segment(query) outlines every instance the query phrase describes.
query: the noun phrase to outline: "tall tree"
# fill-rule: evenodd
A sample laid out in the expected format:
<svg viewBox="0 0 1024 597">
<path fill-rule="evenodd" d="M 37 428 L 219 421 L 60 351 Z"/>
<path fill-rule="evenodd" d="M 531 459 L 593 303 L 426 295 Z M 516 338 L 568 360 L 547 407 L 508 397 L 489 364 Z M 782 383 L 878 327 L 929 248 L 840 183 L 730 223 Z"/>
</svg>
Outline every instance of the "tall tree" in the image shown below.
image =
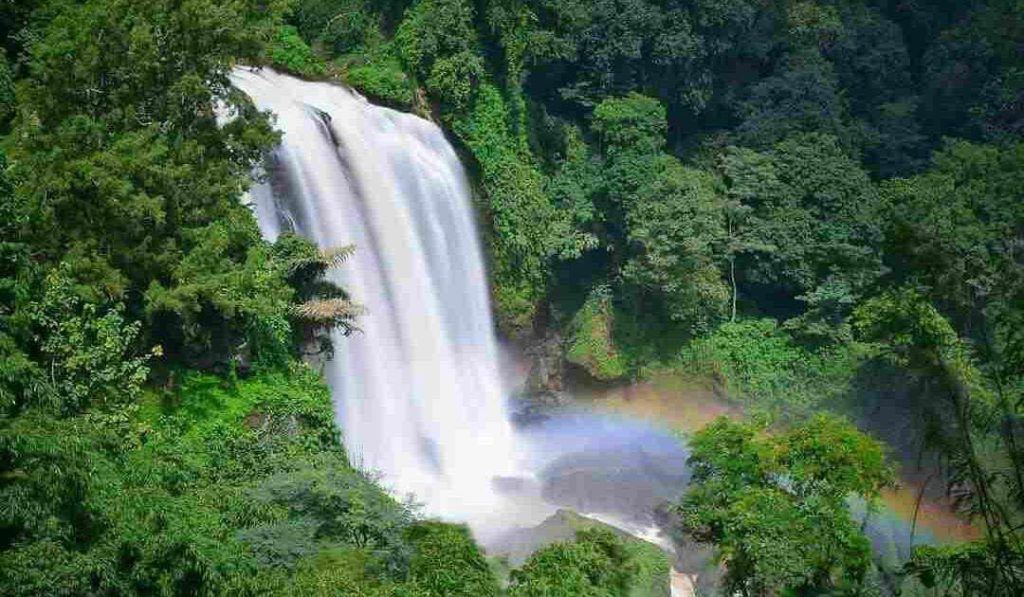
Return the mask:
<svg viewBox="0 0 1024 597">
<path fill-rule="evenodd" d="M 731 594 L 756 595 L 809 591 L 856 590 L 871 565 L 870 544 L 850 514 L 846 499 L 852 494 L 870 501 L 876 499 L 883 488 L 893 483 L 893 472 L 886 463 L 882 446 L 844 421 L 820 415 L 804 425 L 774 436 L 758 423 L 742 423 L 720 418 L 693 436 L 689 462 L 694 471 L 690 487 L 678 507 L 685 528 L 700 541 L 715 544 L 727 570 L 723 588 Z"/>
</svg>

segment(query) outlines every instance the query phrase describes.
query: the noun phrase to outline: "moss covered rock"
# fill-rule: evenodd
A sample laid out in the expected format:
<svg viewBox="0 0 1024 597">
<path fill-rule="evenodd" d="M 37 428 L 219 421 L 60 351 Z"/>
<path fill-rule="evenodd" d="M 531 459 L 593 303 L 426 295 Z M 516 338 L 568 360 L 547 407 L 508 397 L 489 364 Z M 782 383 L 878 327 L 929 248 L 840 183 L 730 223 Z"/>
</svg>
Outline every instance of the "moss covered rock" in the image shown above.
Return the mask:
<svg viewBox="0 0 1024 597">
<path fill-rule="evenodd" d="M 625 359 L 616 348 L 612 334 L 614 322 L 614 312 L 611 300 L 611 290 L 606 286 L 600 286 L 591 292 L 586 301 L 574 317 L 570 325 L 570 337 L 566 355 L 568 361 L 581 367 L 597 380 L 612 380 L 625 376 L 628 370 Z"/>
</svg>

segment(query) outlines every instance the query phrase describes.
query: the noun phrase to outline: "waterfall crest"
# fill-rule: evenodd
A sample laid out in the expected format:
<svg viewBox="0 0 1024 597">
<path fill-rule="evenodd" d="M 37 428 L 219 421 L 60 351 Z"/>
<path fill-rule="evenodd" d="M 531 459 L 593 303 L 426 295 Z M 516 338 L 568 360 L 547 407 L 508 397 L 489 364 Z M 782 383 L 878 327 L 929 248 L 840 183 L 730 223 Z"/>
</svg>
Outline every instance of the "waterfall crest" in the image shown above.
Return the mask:
<svg viewBox="0 0 1024 597">
<path fill-rule="evenodd" d="M 253 206 L 264 235 L 271 240 L 291 229 L 326 248 L 355 243 L 356 255 L 329 275 L 368 310 L 357 323 L 363 331 L 335 342 L 335 357 L 325 368 L 348 453 L 356 466 L 382 474 L 383 483 L 399 495 L 413 494 L 429 514 L 469 522 L 494 514 L 493 478 L 512 472 L 512 432 L 500 376 L 483 260 L 466 178 L 455 153 L 438 127 L 421 118 L 373 105 L 341 86 L 303 81 L 265 69 L 255 72 L 237 68 L 231 79 L 262 110 L 272 111 L 284 138 L 269 160 L 267 181 L 251 190 Z"/>
</svg>

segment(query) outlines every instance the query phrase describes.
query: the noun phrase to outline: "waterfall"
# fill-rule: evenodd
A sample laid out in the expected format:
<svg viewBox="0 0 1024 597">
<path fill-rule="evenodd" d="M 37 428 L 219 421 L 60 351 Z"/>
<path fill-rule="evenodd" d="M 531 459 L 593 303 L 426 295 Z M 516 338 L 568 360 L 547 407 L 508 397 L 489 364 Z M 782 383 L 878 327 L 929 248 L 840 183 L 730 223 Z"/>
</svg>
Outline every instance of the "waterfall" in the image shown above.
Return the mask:
<svg viewBox="0 0 1024 597">
<path fill-rule="evenodd" d="M 357 322 L 362 332 L 334 340 L 335 354 L 325 370 L 348 453 L 354 465 L 381 474 L 383 483 L 399 495 L 413 494 L 429 514 L 471 523 L 495 514 L 494 478 L 513 472 L 512 432 L 500 376 L 483 260 L 468 184 L 458 158 L 439 128 L 422 118 L 373 105 L 340 85 L 303 81 L 268 70 L 235 69 L 231 80 L 262 110 L 272 111 L 283 139 L 269 159 L 267 180 L 252 189 L 251 200 L 263 234 L 270 240 L 291 229 L 326 248 L 355 243 L 357 250 L 351 259 L 329 275 L 367 309 Z"/>
</svg>

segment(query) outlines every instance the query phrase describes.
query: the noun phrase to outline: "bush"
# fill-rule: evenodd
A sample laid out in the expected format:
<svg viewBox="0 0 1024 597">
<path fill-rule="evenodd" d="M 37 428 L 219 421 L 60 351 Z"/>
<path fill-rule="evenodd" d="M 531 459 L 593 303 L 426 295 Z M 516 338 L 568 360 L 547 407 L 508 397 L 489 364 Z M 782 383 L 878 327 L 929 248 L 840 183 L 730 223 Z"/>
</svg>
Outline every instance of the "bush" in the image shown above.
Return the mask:
<svg viewBox="0 0 1024 597">
<path fill-rule="evenodd" d="M 394 108 L 408 110 L 413 107 L 414 99 L 414 88 L 411 81 L 394 60 L 383 60 L 349 67 L 344 74 L 345 82 L 374 101 L 379 102 Z"/>
<path fill-rule="evenodd" d="M 622 377 L 627 374 L 627 364 L 615 347 L 612 335 L 614 320 L 614 313 L 611 300 L 611 290 L 606 286 L 600 286 L 591 292 L 586 301 L 574 317 L 570 325 L 571 335 L 566 355 L 568 361 L 584 368 L 590 375 L 599 380 L 610 380 Z"/>
<path fill-rule="evenodd" d="M 592 597 L 617 597 L 627 594 L 639 571 L 639 567 L 632 559 L 622 539 L 607 529 L 586 529 L 577 532 L 576 541 L 569 543 L 556 543 L 540 550 L 532 555 L 523 567 L 511 573 L 509 592 L 510 597 L 545 597 L 555 595 L 586 595 Z"/>
<path fill-rule="evenodd" d="M 69 266 L 62 263 L 46 279 L 44 297 L 35 310 L 35 321 L 45 333 L 42 351 L 49 374 L 51 402 L 63 413 L 79 412 L 87 406 L 108 407 L 130 403 L 138 399 L 149 371 L 146 362 L 149 357 L 133 355 L 134 344 L 141 330 L 141 323 L 126 321 L 123 305 L 117 304 L 105 309 L 101 305 L 85 302 L 76 294 Z"/>
<path fill-rule="evenodd" d="M 270 48 L 269 56 L 273 65 L 289 73 L 306 78 L 313 78 L 322 77 L 326 71 L 324 63 L 315 55 L 310 47 L 301 37 L 295 27 L 288 25 L 282 25 L 278 31 L 276 38 Z"/>
<path fill-rule="evenodd" d="M 379 17 L 371 11 L 366 0 L 304 0 L 296 3 L 294 14 L 290 19 L 296 26 L 300 35 L 314 46 L 332 55 L 339 55 L 357 50 L 369 40 L 379 35 L 378 26 Z"/>
<path fill-rule="evenodd" d="M 438 597 L 471 597 L 495 595 L 499 594 L 499 587 L 485 558 L 466 527 L 431 521 L 415 523 L 406 530 L 406 539 L 414 550 L 409 569 L 410 581 L 417 589 Z"/>
<path fill-rule="evenodd" d="M 471 52 L 465 51 L 450 57 L 441 58 L 435 62 L 426 81 L 426 86 L 430 93 L 441 101 L 445 110 L 451 113 L 461 113 L 467 108 L 471 100 L 471 96 L 477 85 L 484 78 L 484 67 L 483 62 L 478 56 Z"/>
<path fill-rule="evenodd" d="M 533 162 L 524 138 L 518 137 L 506 120 L 508 113 L 506 101 L 497 87 L 486 83 L 481 85 L 467 113 L 454 119 L 453 129 L 470 150 L 477 161 L 490 221 L 490 239 L 494 293 L 499 326 L 508 334 L 515 336 L 530 332 L 538 304 L 544 293 L 549 259 L 557 246 L 569 236 L 568 214 L 555 211 L 544 191 L 544 177 Z"/>
<path fill-rule="evenodd" d="M 868 351 L 867 346 L 852 343 L 814 350 L 796 344 L 774 319 L 760 319 L 725 323 L 710 335 L 692 341 L 680 354 L 676 366 L 687 372 L 709 376 L 733 399 L 748 405 L 796 415 L 805 415 L 820 407 L 834 404 L 845 397 L 849 384 Z"/>
</svg>

